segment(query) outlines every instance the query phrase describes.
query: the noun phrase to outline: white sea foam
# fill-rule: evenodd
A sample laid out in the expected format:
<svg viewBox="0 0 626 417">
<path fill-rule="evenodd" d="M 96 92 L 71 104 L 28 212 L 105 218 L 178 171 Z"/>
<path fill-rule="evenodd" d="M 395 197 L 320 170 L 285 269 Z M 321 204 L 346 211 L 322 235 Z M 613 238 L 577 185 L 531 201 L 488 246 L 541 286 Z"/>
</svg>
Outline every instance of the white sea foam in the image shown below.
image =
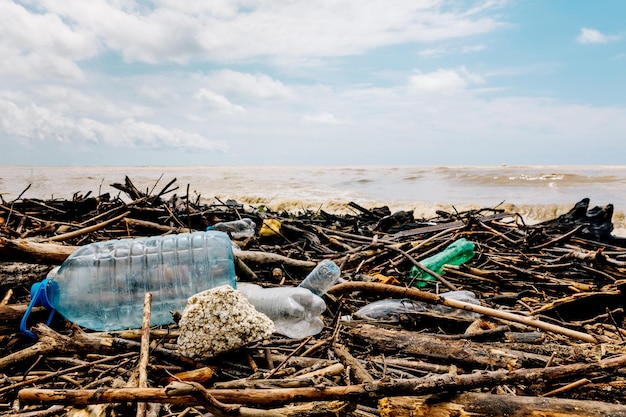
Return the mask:
<svg viewBox="0 0 626 417">
<path fill-rule="evenodd" d="M 553 218 L 570 210 L 575 203 L 586 197 L 591 199 L 591 206 L 613 204 L 616 210 L 613 219 L 616 235 L 626 236 L 626 166 L 311 166 L 248 167 L 244 166 L 134 167 L 106 167 L 96 166 L 82 167 L 2 166 L 0 170 L 0 192 L 5 202 L 15 199 L 30 185 L 22 198 L 71 198 L 76 193 L 98 195 L 106 192 L 126 198 L 109 184 L 122 183 L 127 175 L 141 191 L 159 191 L 171 180 L 176 178 L 176 194 L 185 196 L 188 188 L 190 195 L 208 202 L 216 197 L 223 199 L 233 199 L 253 207 L 264 205 L 274 210 L 323 210 L 335 213 L 354 212 L 347 204 L 351 201 L 368 208 L 386 205 L 392 210 L 413 210 L 417 218 L 434 218 L 436 210 L 448 211 L 500 207 L 520 213 L 528 224 Z"/>
</svg>

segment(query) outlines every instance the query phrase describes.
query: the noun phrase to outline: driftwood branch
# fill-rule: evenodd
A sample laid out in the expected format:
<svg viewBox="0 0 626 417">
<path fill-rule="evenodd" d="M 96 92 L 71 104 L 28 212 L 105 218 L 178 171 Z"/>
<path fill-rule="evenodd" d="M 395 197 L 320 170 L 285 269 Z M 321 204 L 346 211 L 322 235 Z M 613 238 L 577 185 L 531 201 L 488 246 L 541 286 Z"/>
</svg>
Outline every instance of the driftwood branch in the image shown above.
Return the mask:
<svg viewBox="0 0 626 417">
<path fill-rule="evenodd" d="M 450 396 L 440 395 L 401 397 L 386 397 L 379 401 L 380 417 L 426 417 L 431 416 L 450 417 L 456 416 L 495 417 L 507 416 L 526 417 L 540 416 L 549 417 L 626 417 L 626 405 L 606 403 L 599 401 L 523 396 L 500 395 L 469 392 Z"/>
<path fill-rule="evenodd" d="M 407 288 L 383 284 L 363 282 L 348 282 L 331 287 L 328 292 L 331 294 L 338 295 L 355 291 L 361 291 L 375 293 L 385 297 L 406 298 L 425 302 L 431 304 L 439 304 L 451 307 L 523 324 L 551 332 L 564 335 L 579 340 L 590 343 L 598 343 L 597 339 L 592 336 L 592 335 L 542 321 L 534 318 L 469 303 L 453 299 L 441 297 L 435 294 L 429 293 L 412 288 Z"/>
<path fill-rule="evenodd" d="M 115 217 L 94 225 L 90 226 L 74 231 L 51 237 L 48 241 L 55 241 L 59 242 L 74 238 L 103 228 L 120 220 L 124 218 L 130 214 L 130 211 L 127 211 Z"/>
<path fill-rule="evenodd" d="M 556 381 L 601 372 L 612 372 L 626 365 L 626 354 L 589 364 L 563 365 L 545 368 L 532 368 L 510 371 L 504 370 L 475 372 L 470 374 L 457 375 L 453 374 L 433 375 L 422 378 L 401 380 L 379 381 L 367 384 L 344 386 L 262 389 L 231 390 L 227 389 L 207 389 L 207 393 L 221 403 L 232 404 L 255 404 L 261 406 L 275 406 L 298 402 L 329 400 L 355 401 L 390 396 L 423 395 L 437 393 L 448 390 L 462 390 L 491 387 L 504 384 L 536 383 L 541 380 L 549 380 Z M 196 397 L 186 392 L 180 395 L 173 395 L 181 392 L 179 384 L 168 388 L 135 388 L 88 390 L 62 390 L 29 388 L 21 390 L 18 397 L 22 403 L 50 403 L 83 405 L 110 402 L 150 402 L 180 404 L 198 404 Z"/>
</svg>

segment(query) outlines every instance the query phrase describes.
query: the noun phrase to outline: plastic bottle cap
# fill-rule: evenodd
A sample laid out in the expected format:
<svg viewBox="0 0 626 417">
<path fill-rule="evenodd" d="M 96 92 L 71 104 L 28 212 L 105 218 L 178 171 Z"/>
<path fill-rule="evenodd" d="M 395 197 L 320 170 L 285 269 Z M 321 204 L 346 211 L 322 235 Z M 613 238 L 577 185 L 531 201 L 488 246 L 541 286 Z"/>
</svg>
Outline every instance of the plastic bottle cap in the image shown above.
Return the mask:
<svg viewBox="0 0 626 417">
<path fill-rule="evenodd" d="M 36 335 L 27 329 L 27 321 L 33 307 L 42 306 L 51 311 L 46 324 L 49 325 L 56 311 L 55 307 L 53 306 L 48 297 L 48 288 L 53 282 L 52 278 L 47 278 L 38 283 L 34 283 L 31 287 L 31 300 L 23 317 L 20 324 L 20 328 L 21 332 L 30 337 L 36 339 Z"/>
</svg>

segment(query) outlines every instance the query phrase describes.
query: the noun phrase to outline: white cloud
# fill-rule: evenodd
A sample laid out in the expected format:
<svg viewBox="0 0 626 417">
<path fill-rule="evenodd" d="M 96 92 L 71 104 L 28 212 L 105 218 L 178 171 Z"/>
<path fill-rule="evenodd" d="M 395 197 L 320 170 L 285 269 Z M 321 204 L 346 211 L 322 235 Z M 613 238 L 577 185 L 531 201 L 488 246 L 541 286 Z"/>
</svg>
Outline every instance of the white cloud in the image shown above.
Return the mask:
<svg viewBox="0 0 626 417">
<path fill-rule="evenodd" d="M 447 53 L 446 49 L 440 47 L 438 48 L 428 48 L 420 50 L 418 53 L 419 56 L 427 58 L 431 58 L 443 55 Z"/>
<path fill-rule="evenodd" d="M 241 106 L 232 103 L 225 97 L 210 90 L 204 88 L 200 88 L 194 96 L 194 98 L 198 99 L 209 106 L 213 110 L 230 114 L 239 113 L 245 112 L 245 109 Z"/>
<path fill-rule="evenodd" d="M 470 73 L 463 67 L 458 70 L 448 69 L 440 69 L 436 71 L 428 73 L 423 73 L 417 69 L 414 74 L 409 77 L 408 84 L 410 90 L 419 93 L 450 93 L 466 89 L 471 84 L 479 84 L 484 83 L 484 79 L 478 75 Z"/>
<path fill-rule="evenodd" d="M 7 77 L 18 77 L 28 79 L 37 79 L 43 76 L 51 79 L 55 78 L 66 81 L 77 82 L 83 80 L 84 76 L 83 72 L 77 64 L 72 60 L 66 57 L 48 52 L 36 52 L 24 53 L 17 49 L 0 44 L 0 75 Z"/>
<path fill-rule="evenodd" d="M 225 5 L 212 2 L 185 2 L 159 1 L 151 7 L 130 1 L 114 3 L 98 0 L 86 2 L 80 0 L 46 1 L 38 2 L 41 13 L 27 13 L 25 19 L 33 22 L 46 16 L 56 20 L 62 31 L 81 34 L 92 41 L 96 39 L 113 50 L 120 51 L 126 60 L 152 63 L 172 61 L 182 63 L 195 59 L 221 61 L 270 59 L 275 62 L 352 55 L 383 46 L 405 43 L 452 39 L 490 32 L 504 25 L 496 18 L 487 13 L 496 6 L 488 2 L 474 2 L 464 7 L 449 8 L 446 3 L 436 0 L 370 0 L 366 7 L 357 0 L 317 2 L 298 0 L 285 3 L 278 0 L 259 2 L 236 0 Z M 55 26 L 52 22 L 45 22 L 51 33 Z M 483 5 L 478 9 L 471 7 L 477 3 Z M 62 23 L 72 21 L 72 26 Z"/>
<path fill-rule="evenodd" d="M 178 149 L 217 150 L 225 150 L 229 148 L 223 144 L 216 141 L 212 141 L 198 134 L 184 131 L 179 129 L 171 129 L 158 125 L 130 119 L 126 119 L 119 125 L 119 129 L 123 134 L 120 139 L 125 143 L 129 143 L 136 147 L 143 147 L 147 146 L 153 148 Z"/>
<path fill-rule="evenodd" d="M 330 112 L 321 112 L 319 113 L 306 115 L 302 118 L 306 123 L 310 123 L 324 125 L 336 125 L 345 124 L 346 122 L 338 118 Z"/>
<path fill-rule="evenodd" d="M 469 53 L 478 52 L 482 51 L 486 49 L 486 46 L 481 44 L 476 45 L 466 46 L 465 46 L 461 48 L 462 53 Z"/>
<path fill-rule="evenodd" d="M 418 56 L 425 58 L 433 58 L 454 53 L 462 52 L 463 54 L 479 52 L 486 49 L 486 45 L 472 45 L 470 46 L 464 46 L 459 49 L 446 48 L 442 47 L 426 48 L 417 52 Z"/>
<path fill-rule="evenodd" d="M 582 28 L 579 35 L 576 39 L 578 43 L 585 44 L 592 44 L 605 43 L 619 39 L 619 36 L 613 35 L 606 35 L 595 29 L 589 28 Z"/>
<path fill-rule="evenodd" d="M 9 45 L 29 53 L 46 52 L 63 56 L 74 59 L 84 59 L 94 56 L 98 51 L 98 44 L 96 36 L 88 30 L 80 27 L 79 25 L 71 26 L 64 20 L 62 15 L 51 12 L 43 11 L 39 13 L 33 12 L 14 2 L 2 1 L 0 5 L 0 44 Z"/>
<path fill-rule="evenodd" d="M 38 13 L 30 11 L 17 3 L 6 1 L 0 1 L 0 75 L 7 76 L 13 76 L 17 75 L 28 78 L 36 78 L 44 75 L 48 77 L 56 77 L 68 80 L 78 81 L 82 79 L 83 75 L 76 61 L 91 58 L 99 52 L 99 45 L 96 37 L 88 31 L 75 28 L 69 25 L 58 15 L 54 13 Z"/>
<path fill-rule="evenodd" d="M 276 80 L 265 74 L 257 73 L 244 73 L 231 70 L 221 70 L 209 74 L 207 78 L 207 82 L 212 89 L 223 93 L 252 98 L 265 99 L 275 99 L 288 98 L 293 95 L 292 91 L 280 81 Z"/>
<path fill-rule="evenodd" d="M 186 132 L 176 128 L 172 129 L 156 124 L 136 120 L 128 118 L 115 123 L 105 123 L 89 118 L 73 118 L 46 108 L 33 104 L 22 106 L 0 97 L 0 127 L 2 135 L 14 138 L 24 143 L 32 145 L 35 141 L 50 141 L 75 143 L 77 147 L 94 146 L 110 146 L 128 148 L 148 147 L 152 148 L 173 149 L 179 148 L 213 150 L 225 150 L 226 146 L 218 141 L 213 141 L 194 133 Z"/>
</svg>

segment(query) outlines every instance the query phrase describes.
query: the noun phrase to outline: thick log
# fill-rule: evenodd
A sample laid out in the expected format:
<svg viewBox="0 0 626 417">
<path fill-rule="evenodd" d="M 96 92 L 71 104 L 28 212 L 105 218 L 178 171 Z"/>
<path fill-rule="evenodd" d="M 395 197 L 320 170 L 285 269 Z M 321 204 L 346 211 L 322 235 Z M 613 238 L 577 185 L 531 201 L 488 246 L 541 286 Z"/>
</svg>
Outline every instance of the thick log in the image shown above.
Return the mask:
<svg viewBox="0 0 626 417">
<path fill-rule="evenodd" d="M 60 264 L 73 252 L 79 247 L 73 246 L 69 246 L 53 243 L 42 243 L 24 239 L 10 239 L 0 238 L 0 256 L 3 261 L 23 261 L 33 263 L 45 264 L 49 265 Z"/>
<path fill-rule="evenodd" d="M 626 406 L 598 401 L 588 401 L 556 398 L 498 395 L 482 393 L 468 393 L 457 394 L 450 398 L 442 398 L 435 395 L 415 397 L 389 397 L 379 400 L 379 411 L 381 417 L 417 417 L 421 416 L 454 417 L 458 416 L 489 417 L 511 416 L 520 417 L 599 417 L 603 416 L 626 417 Z"/>
<path fill-rule="evenodd" d="M 3 260 L 10 261 L 21 260 L 34 263 L 46 264 L 50 265 L 63 263 L 64 260 L 81 246 L 72 246 L 53 243 L 44 243 L 23 239 L 12 239 L 0 238 L 0 256 Z M 233 256 L 241 261 L 259 264 L 275 264 L 310 270 L 316 266 L 317 262 L 294 259 L 278 254 L 256 251 L 236 251 Z"/>
<path fill-rule="evenodd" d="M 51 265 L 45 265 L 17 262 L 0 262 L 0 292 L 5 293 L 12 290 L 15 296 L 19 293 L 13 290 L 20 288 L 29 289 L 34 282 L 41 281 L 52 268 Z M 2 255 L 2 249 L 0 246 L 0 258 L 5 259 Z M 18 304 L 13 306 L 19 310 Z M 27 307 L 25 306 L 22 312 Z"/>
<path fill-rule="evenodd" d="M 463 340 L 452 340 L 421 333 L 401 330 L 390 330 L 367 324 L 363 324 L 349 330 L 350 337 L 354 337 L 375 347 L 382 352 L 394 352 L 401 351 L 409 355 L 419 358 L 446 364 L 452 362 L 464 368 L 475 368 L 484 369 L 489 367 L 513 369 L 531 365 L 544 367 L 551 357 L 525 353 Z"/>
</svg>

